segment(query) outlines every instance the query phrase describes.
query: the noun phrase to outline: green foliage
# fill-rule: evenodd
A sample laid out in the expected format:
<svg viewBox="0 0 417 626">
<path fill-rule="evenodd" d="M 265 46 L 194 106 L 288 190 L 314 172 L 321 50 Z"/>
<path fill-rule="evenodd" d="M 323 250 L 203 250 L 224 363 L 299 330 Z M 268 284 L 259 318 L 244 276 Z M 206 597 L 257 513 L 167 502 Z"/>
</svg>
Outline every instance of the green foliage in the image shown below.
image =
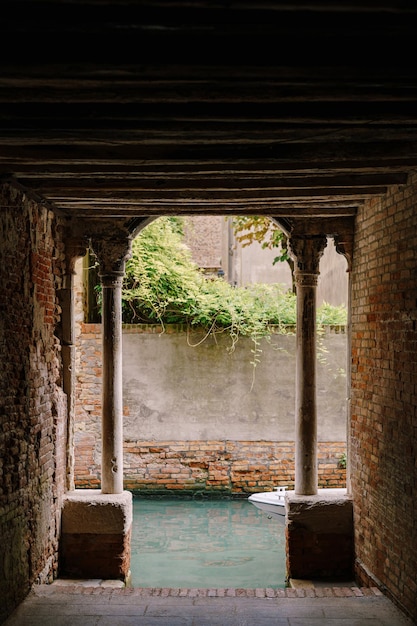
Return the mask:
<svg viewBox="0 0 417 626">
<path fill-rule="evenodd" d="M 237 241 L 244 247 L 251 245 L 255 240 L 260 244 L 262 249 L 279 249 L 280 253 L 273 259 L 273 264 L 280 262 L 287 262 L 292 263 L 287 251 L 287 238 L 280 228 L 266 216 L 233 216 L 233 228 Z"/>
<path fill-rule="evenodd" d="M 347 311 L 345 305 L 335 306 L 331 305 L 324 301 L 318 309 L 316 317 L 318 325 L 346 325 L 347 321 Z"/>
<path fill-rule="evenodd" d="M 347 463 L 347 458 L 346 453 L 342 453 L 339 459 L 338 463 L 338 467 L 342 469 L 346 469 Z"/>
<path fill-rule="evenodd" d="M 204 279 L 197 266 L 192 260 L 191 253 L 183 243 L 181 221 L 177 218 L 160 218 L 144 229 L 132 243 L 132 257 L 126 262 L 126 272 L 122 295 L 123 319 L 124 323 L 137 323 L 158 322 L 174 323 L 187 321 L 195 309 L 195 302 Z"/>
<path fill-rule="evenodd" d="M 282 325 L 295 323 L 295 301 L 292 294 L 285 294 L 281 285 L 255 285 L 248 288 L 235 288 L 221 278 L 206 278 L 193 261 L 189 249 L 183 244 L 181 232 L 173 228 L 169 218 L 159 218 L 140 233 L 132 244 L 132 257 L 127 262 L 122 298 L 123 306 L 123 322 L 128 323 L 145 323 L 149 322 L 170 323 L 183 323 L 193 326 L 200 326 L 212 331 L 228 329 L 232 335 L 266 335 L 268 324 Z"/>
<path fill-rule="evenodd" d="M 123 319 L 124 323 L 182 323 L 192 327 L 203 327 L 209 332 L 228 332 L 234 345 L 239 336 L 249 336 L 255 341 L 254 364 L 258 358 L 258 338 L 270 335 L 272 325 L 281 332 L 285 332 L 285 326 L 296 324 L 296 296 L 278 284 L 257 284 L 244 288 L 233 287 L 222 278 L 206 278 L 193 261 L 190 251 L 183 243 L 182 219 L 178 218 L 159 218 L 145 228 L 133 242 L 131 259 L 126 263 L 126 273 L 122 295 Z M 318 323 L 344 324 L 346 317 L 343 307 L 336 308 L 325 303 L 318 311 Z"/>
</svg>

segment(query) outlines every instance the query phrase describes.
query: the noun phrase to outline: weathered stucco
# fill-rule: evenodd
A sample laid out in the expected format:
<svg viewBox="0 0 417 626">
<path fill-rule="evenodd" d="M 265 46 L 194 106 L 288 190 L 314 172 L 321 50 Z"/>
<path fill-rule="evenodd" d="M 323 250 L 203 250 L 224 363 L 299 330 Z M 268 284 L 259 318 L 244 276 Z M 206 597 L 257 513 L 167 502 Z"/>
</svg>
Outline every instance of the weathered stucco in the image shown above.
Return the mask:
<svg viewBox="0 0 417 626">
<path fill-rule="evenodd" d="M 295 379 L 295 335 L 273 335 L 269 343 L 265 338 L 259 344 L 258 361 L 254 367 L 253 341 L 241 337 L 231 353 L 228 349 L 232 342 L 225 335 L 205 338 L 202 333 L 174 333 L 152 334 L 140 332 L 134 327 L 123 332 L 123 400 L 125 408 L 124 438 L 141 438 L 158 440 L 177 439 L 185 440 L 208 439 L 294 441 Z M 327 331 L 319 343 L 317 370 L 318 441 L 340 441 L 346 439 L 346 334 Z"/>
</svg>

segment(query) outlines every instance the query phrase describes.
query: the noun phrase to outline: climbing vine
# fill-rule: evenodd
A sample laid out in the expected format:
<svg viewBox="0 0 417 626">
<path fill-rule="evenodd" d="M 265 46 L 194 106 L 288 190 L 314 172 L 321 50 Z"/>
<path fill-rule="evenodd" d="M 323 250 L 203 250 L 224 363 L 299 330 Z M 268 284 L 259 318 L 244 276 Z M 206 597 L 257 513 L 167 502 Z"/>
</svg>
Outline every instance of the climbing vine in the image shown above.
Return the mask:
<svg viewBox="0 0 417 626">
<path fill-rule="evenodd" d="M 259 340 L 263 337 L 270 337 L 272 327 L 275 332 L 286 333 L 289 326 L 294 328 L 296 323 L 296 295 L 281 284 L 254 284 L 247 287 L 233 287 L 221 277 L 206 277 L 193 260 L 190 249 L 184 244 L 182 218 L 165 217 L 157 219 L 149 225 L 137 236 L 132 245 L 132 256 L 127 262 L 122 294 L 122 308 L 123 322 L 131 324 L 138 323 L 181 324 L 190 329 L 195 328 L 206 329 L 206 335 L 227 332 L 231 340 L 229 349 L 233 350 L 240 336 L 252 337 L 254 344 L 252 355 L 254 368 L 259 360 L 260 353 Z M 317 311 L 318 324 L 346 324 L 346 309 L 342 307 L 333 307 L 325 302 Z"/>
</svg>

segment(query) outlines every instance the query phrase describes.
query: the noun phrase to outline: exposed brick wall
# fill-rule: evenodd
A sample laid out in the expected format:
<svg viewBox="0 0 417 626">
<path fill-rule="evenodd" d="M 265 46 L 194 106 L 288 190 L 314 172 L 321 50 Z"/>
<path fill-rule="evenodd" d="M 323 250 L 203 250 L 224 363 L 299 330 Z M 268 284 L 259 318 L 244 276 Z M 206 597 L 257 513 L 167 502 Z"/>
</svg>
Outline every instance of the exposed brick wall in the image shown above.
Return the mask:
<svg viewBox="0 0 417 626">
<path fill-rule="evenodd" d="M 124 445 L 124 486 L 128 490 L 151 494 L 203 492 L 207 494 L 225 493 L 235 495 L 243 495 L 251 492 L 269 490 L 278 485 L 287 485 L 292 489 L 294 482 L 294 442 L 194 441 L 126 441 Z M 339 460 L 345 450 L 345 442 L 335 443 L 319 443 L 318 457 L 319 461 L 319 487 L 338 487 L 345 486 L 346 475 L 344 468 L 340 467 Z M 94 435 L 81 432 L 77 434 L 77 442 L 76 483 L 78 488 L 97 488 L 100 484 L 100 467 L 95 464 L 93 452 L 95 441 Z"/>
<path fill-rule="evenodd" d="M 388 593 L 417 620 L 417 565 L 416 556 L 417 536 L 416 515 L 417 483 L 417 389 L 416 385 L 417 351 L 417 175 L 406 188 L 395 188 L 383 199 L 373 201 L 358 210 L 352 280 L 351 478 L 354 497 L 356 564 L 357 573 L 364 584 L 375 580 L 386 587 Z"/>
<path fill-rule="evenodd" d="M 193 259 L 201 268 L 212 269 L 218 269 L 222 264 L 222 232 L 225 219 L 223 216 L 200 216 L 187 216 L 185 223 L 185 242 L 189 247 L 192 253 Z"/>
<path fill-rule="evenodd" d="M 294 441 L 199 440 L 147 440 L 144 432 L 144 440 L 125 436 L 124 451 L 124 463 L 125 489 L 150 493 L 187 492 L 225 493 L 238 495 L 272 488 L 280 484 L 292 487 L 294 483 Z M 100 487 L 101 436 L 101 325 L 80 324 L 78 340 L 79 348 L 77 352 L 77 387 L 75 443 L 75 482 L 77 487 L 94 488 Z M 339 462 L 346 449 L 346 441 L 319 442 L 318 453 L 319 465 L 318 470 L 320 487 L 344 487 L 346 480 L 346 472 Z M 150 327 L 149 332 L 154 332 L 156 342 L 161 329 Z M 129 414 L 129 406 L 124 406 L 125 419 Z"/>
<path fill-rule="evenodd" d="M 60 519 L 60 501 L 65 485 L 65 435 L 66 401 L 61 388 L 61 367 L 59 343 L 54 333 L 60 314 L 56 291 L 61 285 L 63 250 L 55 216 L 51 211 L 34 203 L 17 190 L 5 184 L 0 189 L 0 241 L 0 359 L 2 366 L 0 382 L 0 622 L 21 601 L 35 581 L 45 582 L 52 579 L 57 570 L 57 550 Z"/>
<path fill-rule="evenodd" d="M 228 441 L 144 442 L 125 442 L 125 483 L 127 488 L 135 491 L 157 493 L 169 491 L 184 492 L 224 493 L 235 495 L 243 495 L 252 492 L 270 490 L 279 485 L 287 485 L 292 489 L 294 482 L 294 442 L 240 441 Z M 319 464 L 320 486 L 345 486 L 345 472 L 338 464 L 338 460 L 345 449 L 345 443 L 319 444 Z"/>
</svg>

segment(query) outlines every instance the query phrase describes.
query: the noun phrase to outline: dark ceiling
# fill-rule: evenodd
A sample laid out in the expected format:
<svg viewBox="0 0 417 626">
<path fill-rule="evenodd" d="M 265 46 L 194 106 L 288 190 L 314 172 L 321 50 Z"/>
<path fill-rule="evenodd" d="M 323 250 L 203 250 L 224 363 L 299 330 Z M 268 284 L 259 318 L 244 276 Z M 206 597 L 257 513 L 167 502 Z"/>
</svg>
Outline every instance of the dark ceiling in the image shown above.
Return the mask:
<svg viewBox="0 0 417 626">
<path fill-rule="evenodd" d="M 2 0 L 0 7 L 0 177 L 21 186 L 76 221 L 107 217 L 126 223 L 136 218 L 170 214 L 266 214 L 284 218 L 351 218 L 365 199 L 383 194 L 389 185 L 405 184 L 409 170 L 417 169 L 417 64 L 414 57 L 417 38 L 417 3 L 363 0 L 343 2 L 336 0 L 317 2 L 230 1 L 129 0 Z"/>
</svg>

